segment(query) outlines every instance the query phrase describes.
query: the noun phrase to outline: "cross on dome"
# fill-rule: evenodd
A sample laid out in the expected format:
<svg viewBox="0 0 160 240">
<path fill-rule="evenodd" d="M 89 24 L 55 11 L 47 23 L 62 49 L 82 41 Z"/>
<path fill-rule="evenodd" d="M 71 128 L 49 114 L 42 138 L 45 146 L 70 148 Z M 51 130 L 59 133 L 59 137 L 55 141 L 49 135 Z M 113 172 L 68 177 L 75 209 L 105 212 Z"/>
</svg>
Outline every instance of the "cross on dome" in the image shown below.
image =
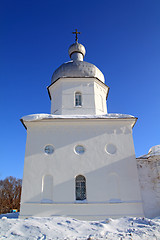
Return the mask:
<svg viewBox="0 0 160 240">
<path fill-rule="evenodd" d="M 75 32 L 73 32 L 71 33 L 76 34 L 75 39 L 76 42 L 78 42 L 78 34 L 81 34 L 81 32 L 78 32 L 76 28 Z"/>
</svg>

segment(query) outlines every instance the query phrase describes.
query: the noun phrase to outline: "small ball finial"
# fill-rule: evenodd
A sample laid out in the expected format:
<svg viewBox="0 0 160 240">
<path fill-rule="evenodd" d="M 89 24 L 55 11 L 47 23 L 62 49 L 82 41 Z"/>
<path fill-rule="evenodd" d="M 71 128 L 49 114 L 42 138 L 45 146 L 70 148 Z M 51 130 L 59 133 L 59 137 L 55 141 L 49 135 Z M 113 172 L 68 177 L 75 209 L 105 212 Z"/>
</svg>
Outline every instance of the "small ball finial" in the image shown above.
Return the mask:
<svg viewBox="0 0 160 240">
<path fill-rule="evenodd" d="M 69 48 L 68 53 L 69 51 L 69 55 L 72 60 L 79 60 L 83 61 L 83 57 L 84 58 L 86 52 L 85 48 L 82 44 L 75 42 L 77 43 L 72 44 Z"/>
</svg>

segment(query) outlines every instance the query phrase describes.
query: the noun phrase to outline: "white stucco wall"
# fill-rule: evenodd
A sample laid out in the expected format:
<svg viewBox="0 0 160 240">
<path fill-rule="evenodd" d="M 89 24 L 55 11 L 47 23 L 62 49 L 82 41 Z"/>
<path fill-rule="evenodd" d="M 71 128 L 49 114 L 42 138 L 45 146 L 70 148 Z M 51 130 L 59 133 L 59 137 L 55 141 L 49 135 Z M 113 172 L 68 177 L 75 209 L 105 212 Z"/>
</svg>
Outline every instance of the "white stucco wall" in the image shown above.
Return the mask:
<svg viewBox="0 0 160 240">
<path fill-rule="evenodd" d="M 106 102 L 106 98 L 108 91 L 109 88 L 104 84 L 95 78 L 61 78 L 56 82 L 49 87 L 49 89 L 51 97 L 51 113 L 54 114 L 79 115 L 90 114 L 96 115 L 94 114 L 106 114 L 107 112 Z M 79 91 L 82 95 L 82 107 L 75 107 L 75 93 Z"/>
<path fill-rule="evenodd" d="M 139 216 L 143 216 L 143 212 L 135 157 L 131 126 L 134 120 L 128 119 L 52 119 L 24 123 L 27 125 L 27 138 L 23 182 L 21 205 L 21 217 L 36 215 L 41 216 L 62 215 L 73 216 L 84 219 L 101 219 L 105 217 L 117 217 L 126 215 Z M 75 199 L 75 177 L 80 174 L 86 177 L 87 189 L 87 197 L 86 201 L 80 204 Z M 43 180 L 45 176 L 53 176 L 53 194 L 50 198 L 49 193 L 45 193 L 51 201 L 47 203 L 43 197 Z M 82 156 L 75 153 L 74 149 L 77 144 L 83 145 L 86 150 Z M 54 146 L 54 154 L 48 155 L 44 152 L 44 148 L 48 143 Z M 107 144 L 111 144 L 111 151 L 116 152 L 113 154 L 107 153 L 105 149 Z"/>
<path fill-rule="evenodd" d="M 153 157 L 145 158 L 138 158 L 137 161 L 138 167 L 138 171 L 140 183 L 141 190 L 143 203 L 145 217 L 152 218 L 159 216 L 160 216 L 160 156 L 151 156 Z"/>
</svg>

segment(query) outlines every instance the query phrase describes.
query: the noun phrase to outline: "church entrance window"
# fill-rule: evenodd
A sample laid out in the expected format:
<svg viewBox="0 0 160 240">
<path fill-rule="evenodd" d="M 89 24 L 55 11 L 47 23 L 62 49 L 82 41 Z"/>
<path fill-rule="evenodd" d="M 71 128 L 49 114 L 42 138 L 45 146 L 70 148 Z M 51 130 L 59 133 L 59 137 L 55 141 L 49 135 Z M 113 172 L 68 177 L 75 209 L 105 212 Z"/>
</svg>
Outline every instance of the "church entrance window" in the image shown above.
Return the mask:
<svg viewBox="0 0 160 240">
<path fill-rule="evenodd" d="M 82 106 L 82 94 L 80 92 L 76 92 L 75 95 L 75 105 L 76 107 L 81 106 Z"/>
<path fill-rule="evenodd" d="M 84 176 L 80 175 L 77 176 L 75 182 L 76 180 L 76 200 L 85 200 L 86 198 L 86 180 Z"/>
</svg>

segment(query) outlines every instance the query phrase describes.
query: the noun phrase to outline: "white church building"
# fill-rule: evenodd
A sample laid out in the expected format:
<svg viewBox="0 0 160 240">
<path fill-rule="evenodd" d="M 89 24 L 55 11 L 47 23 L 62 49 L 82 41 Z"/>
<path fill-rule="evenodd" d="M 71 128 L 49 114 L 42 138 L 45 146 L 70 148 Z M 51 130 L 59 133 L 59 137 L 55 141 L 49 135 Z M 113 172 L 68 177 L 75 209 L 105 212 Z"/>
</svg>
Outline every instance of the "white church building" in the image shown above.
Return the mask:
<svg viewBox="0 0 160 240">
<path fill-rule="evenodd" d="M 36 114 L 25 116 L 21 120 L 27 131 L 27 135 L 21 203 L 20 216 L 22 218 L 34 216 L 48 217 L 49 216 L 67 216 L 85 220 L 93 220 L 102 219 L 110 217 L 115 218 L 123 216 L 144 216 L 144 212 L 138 171 L 133 142 L 132 131 L 137 119 L 131 115 L 119 114 L 108 114 L 106 104 L 109 88 L 105 83 L 104 75 L 96 66 L 90 63 L 83 61 L 85 54 L 85 47 L 77 41 L 69 47 L 70 61 L 63 64 L 53 73 L 51 84 L 48 88 L 48 92 L 51 100 L 51 114 Z"/>
</svg>

